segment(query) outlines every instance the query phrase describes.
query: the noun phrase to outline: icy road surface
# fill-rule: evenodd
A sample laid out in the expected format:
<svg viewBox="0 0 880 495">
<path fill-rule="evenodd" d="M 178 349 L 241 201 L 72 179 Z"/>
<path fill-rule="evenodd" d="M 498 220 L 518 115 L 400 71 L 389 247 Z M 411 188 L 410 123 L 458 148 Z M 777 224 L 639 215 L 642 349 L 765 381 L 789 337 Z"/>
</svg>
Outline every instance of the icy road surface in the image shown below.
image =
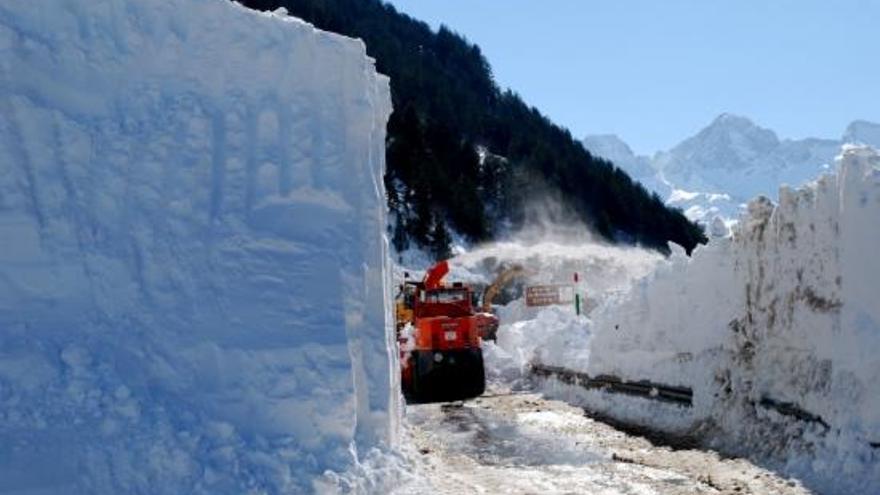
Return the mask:
<svg viewBox="0 0 880 495">
<path fill-rule="evenodd" d="M 441 494 L 627 494 L 803 494 L 809 492 L 794 481 L 788 480 L 742 459 L 723 459 L 713 452 L 697 450 L 674 450 L 668 447 L 656 446 L 644 438 L 628 434 L 588 417 L 579 409 L 561 402 L 543 399 L 539 394 L 491 390 L 484 396 L 470 401 L 406 407 L 409 431 L 417 451 L 418 487 L 413 483 L 395 490 L 395 494 L 423 493 L 427 490 Z"/>
</svg>

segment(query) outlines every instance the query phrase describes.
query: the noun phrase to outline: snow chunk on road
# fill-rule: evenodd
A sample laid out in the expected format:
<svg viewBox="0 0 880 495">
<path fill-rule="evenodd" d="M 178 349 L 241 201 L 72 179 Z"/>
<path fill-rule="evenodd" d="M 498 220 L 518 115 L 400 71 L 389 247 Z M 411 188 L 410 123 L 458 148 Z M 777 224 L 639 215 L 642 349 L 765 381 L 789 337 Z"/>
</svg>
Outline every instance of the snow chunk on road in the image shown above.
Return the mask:
<svg viewBox="0 0 880 495">
<path fill-rule="evenodd" d="M 390 315 L 383 183 L 385 126 L 390 110 L 388 79 L 377 74 L 362 42 L 323 32 L 297 19 L 249 11 L 234 3 L 212 0 L 59 0 L 48 7 L 38 2 L 11 2 L 0 6 L 0 491 L 76 493 L 192 493 L 303 492 L 327 470 L 343 472 L 396 439 L 399 414 L 396 359 Z"/>
<path fill-rule="evenodd" d="M 576 316 L 573 309 L 567 306 L 551 306 L 540 310 L 535 318 L 519 321 L 504 325 L 499 329 L 497 343 L 484 342 L 484 350 L 489 378 L 506 382 L 516 386 L 528 373 L 529 366 L 533 363 L 540 363 L 550 365 L 565 363 L 569 364 L 577 362 L 581 366 L 586 366 L 589 361 L 589 342 L 591 338 L 591 322 L 585 316 Z M 505 313 L 512 310 L 511 306 L 521 306 L 523 301 L 519 300 L 500 310 L 501 320 L 505 322 Z"/>
</svg>

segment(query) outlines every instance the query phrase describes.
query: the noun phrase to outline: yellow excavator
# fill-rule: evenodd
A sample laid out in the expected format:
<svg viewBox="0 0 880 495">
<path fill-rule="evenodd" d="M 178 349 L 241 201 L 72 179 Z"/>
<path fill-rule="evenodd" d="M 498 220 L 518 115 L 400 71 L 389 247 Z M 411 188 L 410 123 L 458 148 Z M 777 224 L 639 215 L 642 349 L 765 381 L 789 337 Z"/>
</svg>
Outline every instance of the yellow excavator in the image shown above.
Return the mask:
<svg viewBox="0 0 880 495">
<path fill-rule="evenodd" d="M 514 280 L 518 278 L 528 276 L 532 272 L 519 265 L 515 265 L 501 271 L 492 283 L 485 288 L 482 295 L 482 304 L 481 309 L 482 313 L 488 314 L 492 314 L 492 304 L 497 295 L 509 284 Z M 496 319 L 494 325 L 489 325 L 484 329 L 485 333 L 482 337 L 485 340 L 497 341 L 498 320 Z"/>
</svg>

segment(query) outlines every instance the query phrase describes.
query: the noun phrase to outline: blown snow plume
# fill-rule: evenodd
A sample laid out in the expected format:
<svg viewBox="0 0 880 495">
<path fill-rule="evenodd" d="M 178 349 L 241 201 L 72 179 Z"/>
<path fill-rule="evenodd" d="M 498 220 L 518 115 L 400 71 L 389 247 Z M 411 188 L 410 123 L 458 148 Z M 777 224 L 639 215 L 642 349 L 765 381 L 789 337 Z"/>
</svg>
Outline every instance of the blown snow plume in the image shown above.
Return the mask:
<svg viewBox="0 0 880 495">
<path fill-rule="evenodd" d="M 214 0 L 61 0 L 54 2 L 3 2 L 0 12 L 0 491 L 36 493 L 270 493 L 310 491 L 316 475 L 353 469 L 377 447 L 394 445 L 397 433 L 397 374 L 391 323 L 383 186 L 385 125 L 390 112 L 389 81 L 376 72 L 362 42 L 327 33 L 284 15 L 255 13 L 233 3 Z"/>
<path fill-rule="evenodd" d="M 480 283 L 489 283 L 502 271 L 513 266 L 521 266 L 528 275 L 520 279 L 535 284 L 571 283 L 575 272 L 580 275 L 583 288 L 595 303 L 607 293 L 624 289 L 633 281 L 649 273 L 662 257 L 658 252 L 639 247 L 613 245 L 606 242 L 558 198 L 548 194 L 534 199 L 527 205 L 523 225 L 500 241 L 481 244 L 452 258 L 451 268 L 455 278 Z"/>
<path fill-rule="evenodd" d="M 708 441 L 728 451 L 748 455 L 799 479 L 823 493 L 877 493 L 880 488 L 880 465 L 876 463 L 880 441 L 880 395 L 876 386 L 880 370 L 880 301 L 876 287 L 880 276 L 880 261 L 875 252 L 880 243 L 880 156 L 869 148 L 845 147 L 836 175 L 827 175 L 800 190 L 782 188 L 778 206 L 763 197 L 754 200 L 730 237 L 715 239 L 688 259 L 679 251 L 650 277 L 594 312 L 589 364 L 551 363 L 578 368 L 592 376 L 604 374 L 692 388 L 694 406 L 688 409 L 593 391 L 577 396 L 591 408 L 621 419 L 679 432 L 703 434 Z"/>
</svg>

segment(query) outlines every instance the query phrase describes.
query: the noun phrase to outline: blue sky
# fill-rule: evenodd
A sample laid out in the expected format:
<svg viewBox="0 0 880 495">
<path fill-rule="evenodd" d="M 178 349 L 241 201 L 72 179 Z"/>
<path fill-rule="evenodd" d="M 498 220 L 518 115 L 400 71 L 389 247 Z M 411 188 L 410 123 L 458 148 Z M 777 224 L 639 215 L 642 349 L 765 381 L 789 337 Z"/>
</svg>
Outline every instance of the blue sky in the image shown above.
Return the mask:
<svg viewBox="0 0 880 495">
<path fill-rule="evenodd" d="M 441 22 L 481 46 L 500 85 L 514 90 L 556 122 L 569 128 L 576 137 L 597 133 L 617 133 L 639 153 L 649 153 L 670 147 L 702 128 L 721 112 L 740 114 L 776 131 L 782 137 L 839 137 L 848 123 L 856 119 L 880 121 L 880 0 L 548 0 L 390 0 L 398 9 L 437 28 Z"/>
</svg>

